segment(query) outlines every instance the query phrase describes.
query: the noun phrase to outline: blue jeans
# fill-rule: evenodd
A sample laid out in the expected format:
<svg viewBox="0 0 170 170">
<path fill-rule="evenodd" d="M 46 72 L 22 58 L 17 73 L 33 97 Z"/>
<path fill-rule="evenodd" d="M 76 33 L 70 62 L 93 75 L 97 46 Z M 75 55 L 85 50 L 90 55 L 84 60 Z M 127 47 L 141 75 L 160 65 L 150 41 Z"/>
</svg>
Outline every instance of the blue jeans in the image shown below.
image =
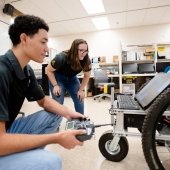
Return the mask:
<svg viewBox="0 0 170 170">
<path fill-rule="evenodd" d="M 44 148 L 37 148 L 35 149 L 23 152 L 13 154 L 5 156 L 0 156 L 0 169 L 3 170 L 61 170 L 62 168 L 62 164 L 61 159 L 58 155 L 43 149 Z M 30 115 L 25 117 L 21 117 L 15 120 L 12 125 L 7 131 L 7 133 L 28 134 L 43 134 L 52 133 L 56 132 L 58 128 L 60 125 L 62 119 L 61 116 L 50 113 L 43 110 Z"/>
<path fill-rule="evenodd" d="M 74 103 L 75 110 L 80 113 L 83 114 L 84 114 L 84 101 L 80 101 L 77 95 L 78 91 L 80 87 L 80 82 L 78 78 L 77 77 L 77 76 L 72 77 L 68 77 L 55 72 L 55 77 L 59 86 L 60 86 L 61 92 L 60 96 L 57 96 L 53 94 L 53 88 L 54 88 L 52 84 L 50 82 L 49 85 L 51 94 L 53 99 L 54 99 L 60 103 L 61 104 L 65 103 L 64 102 L 64 98 L 66 90 L 70 95 Z"/>
</svg>

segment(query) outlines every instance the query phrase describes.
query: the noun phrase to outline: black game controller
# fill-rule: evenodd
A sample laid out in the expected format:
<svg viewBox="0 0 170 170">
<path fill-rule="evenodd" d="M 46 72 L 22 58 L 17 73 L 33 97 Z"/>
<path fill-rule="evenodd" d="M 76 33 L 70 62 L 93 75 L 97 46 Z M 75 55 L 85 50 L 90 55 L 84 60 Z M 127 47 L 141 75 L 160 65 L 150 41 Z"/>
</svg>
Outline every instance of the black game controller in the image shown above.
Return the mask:
<svg viewBox="0 0 170 170">
<path fill-rule="evenodd" d="M 66 128 L 64 129 L 69 130 L 77 129 L 82 129 L 86 130 L 86 133 L 81 135 L 77 135 L 76 137 L 79 141 L 84 142 L 82 141 L 90 140 L 93 135 L 94 135 L 95 130 L 94 126 L 95 127 L 93 122 L 90 121 L 90 119 L 82 118 L 78 119 L 72 119 L 67 121 L 66 124 Z"/>
</svg>

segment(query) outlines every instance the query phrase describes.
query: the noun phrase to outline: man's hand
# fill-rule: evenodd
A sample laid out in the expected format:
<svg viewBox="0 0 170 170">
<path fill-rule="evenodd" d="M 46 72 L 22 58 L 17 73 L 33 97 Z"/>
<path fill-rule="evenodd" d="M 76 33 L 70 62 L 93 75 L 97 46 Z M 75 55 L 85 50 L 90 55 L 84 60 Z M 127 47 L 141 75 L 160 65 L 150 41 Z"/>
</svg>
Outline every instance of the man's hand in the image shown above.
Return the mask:
<svg viewBox="0 0 170 170">
<path fill-rule="evenodd" d="M 68 131 L 65 131 L 61 132 L 56 134 L 58 134 L 58 138 L 56 143 L 60 144 L 62 146 L 67 149 L 71 149 L 76 148 L 74 147 L 78 145 L 81 146 L 83 145 L 83 142 L 80 142 L 76 137 L 76 135 L 81 135 L 86 133 L 86 131 L 84 130 L 66 130 Z"/>
</svg>

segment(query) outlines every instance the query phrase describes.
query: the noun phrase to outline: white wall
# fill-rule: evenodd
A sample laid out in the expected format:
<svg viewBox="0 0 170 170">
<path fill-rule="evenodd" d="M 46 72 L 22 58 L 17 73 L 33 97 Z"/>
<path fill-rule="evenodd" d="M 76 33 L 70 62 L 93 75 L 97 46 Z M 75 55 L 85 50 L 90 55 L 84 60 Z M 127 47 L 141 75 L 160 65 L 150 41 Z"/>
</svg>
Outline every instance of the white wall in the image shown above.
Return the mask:
<svg viewBox="0 0 170 170">
<path fill-rule="evenodd" d="M 121 47 L 122 44 L 123 46 L 130 45 L 138 45 L 161 43 L 170 43 L 170 24 L 162 24 L 164 25 L 159 25 L 147 26 L 132 28 L 115 30 L 111 30 L 101 31 L 89 33 L 66 36 L 62 36 L 53 38 L 50 39 L 49 43 L 49 47 L 55 48 L 59 51 L 61 51 L 70 48 L 72 41 L 77 38 L 81 38 L 85 39 L 88 43 L 89 45 L 90 57 L 103 56 L 104 56 L 108 57 L 108 61 L 114 55 L 120 55 Z"/>
<path fill-rule="evenodd" d="M 119 55 L 120 53 L 120 42 L 116 32 L 114 31 L 110 31 L 110 30 L 108 31 L 104 31 L 89 33 L 75 35 L 65 36 L 61 37 L 51 38 L 49 42 L 49 47 L 57 49 L 59 51 L 65 50 L 70 48 L 71 44 L 73 40 L 78 38 L 82 38 L 86 40 L 89 46 L 89 55 L 92 59 L 92 57 L 106 56 L 108 59 L 114 55 Z"/>
<path fill-rule="evenodd" d="M 1 0 L 0 1 L 0 55 L 4 54 L 7 50 L 11 48 L 11 42 L 8 35 L 8 29 L 11 21 L 11 17 L 7 15 L 2 12 L 4 6 L 4 2 Z M 33 68 L 34 69 L 41 69 L 42 65 L 41 67 L 41 64 L 31 61 L 30 64 Z"/>
<path fill-rule="evenodd" d="M 124 45 L 139 44 L 145 44 L 166 43 L 170 43 L 170 24 L 165 24 L 161 25 L 147 26 L 133 28 L 114 30 L 110 30 L 94 32 L 74 35 L 66 36 L 54 37 L 49 39 L 49 47 L 53 48 L 59 51 L 65 50 L 70 48 L 71 44 L 74 39 L 81 38 L 85 39 L 88 43 L 89 47 L 89 54 L 91 58 L 94 57 L 105 56 L 107 57 L 107 61 L 110 61 L 110 58 L 114 55 L 120 55 L 121 53 L 121 43 L 124 47 Z M 8 37 L 8 29 L 10 22 L 10 16 L 8 16 L 2 13 L 2 9 L 4 5 L 4 2 L 0 1 L 0 54 L 2 54 L 7 51 L 11 47 L 11 43 Z"/>
<path fill-rule="evenodd" d="M 163 43 L 170 43 L 170 24 L 161 24 L 163 25 L 158 25 L 146 26 L 133 28 L 118 30 L 119 36 L 121 40 L 124 44 L 146 44 Z"/>
<path fill-rule="evenodd" d="M 5 53 L 11 46 L 11 43 L 8 36 L 8 29 L 10 21 L 10 17 L 2 13 L 2 10 L 4 5 L 3 3 L 5 2 L 1 1 L 0 2 L 0 55 Z"/>
</svg>

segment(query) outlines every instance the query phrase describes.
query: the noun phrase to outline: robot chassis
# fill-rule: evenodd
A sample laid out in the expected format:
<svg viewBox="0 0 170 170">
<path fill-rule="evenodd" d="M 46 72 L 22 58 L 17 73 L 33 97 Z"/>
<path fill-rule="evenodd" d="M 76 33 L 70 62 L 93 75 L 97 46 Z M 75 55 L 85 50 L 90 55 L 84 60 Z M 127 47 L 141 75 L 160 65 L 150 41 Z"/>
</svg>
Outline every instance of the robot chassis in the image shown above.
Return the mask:
<svg viewBox="0 0 170 170">
<path fill-rule="evenodd" d="M 142 147 L 146 161 L 150 169 L 157 170 L 166 170 L 166 168 L 163 164 L 163 160 L 160 159 L 157 149 L 157 144 L 162 144 L 168 151 L 170 156 L 170 111 L 166 111 L 170 104 L 170 88 L 169 88 L 162 92 L 150 106 L 147 110 L 125 110 L 117 108 L 117 102 L 114 98 L 114 88 L 112 88 L 111 93 L 112 96 L 111 101 L 111 107 L 109 110 L 111 117 L 111 124 L 113 128 L 103 133 L 99 140 L 98 146 L 101 153 L 106 159 L 114 162 L 118 162 L 122 160 L 126 157 L 128 153 L 129 147 L 127 136 L 140 137 L 142 138 Z M 139 129 L 137 132 L 132 132 L 128 131 L 129 126 L 130 127 Z M 105 126 L 104 124 L 99 126 Z"/>
</svg>

